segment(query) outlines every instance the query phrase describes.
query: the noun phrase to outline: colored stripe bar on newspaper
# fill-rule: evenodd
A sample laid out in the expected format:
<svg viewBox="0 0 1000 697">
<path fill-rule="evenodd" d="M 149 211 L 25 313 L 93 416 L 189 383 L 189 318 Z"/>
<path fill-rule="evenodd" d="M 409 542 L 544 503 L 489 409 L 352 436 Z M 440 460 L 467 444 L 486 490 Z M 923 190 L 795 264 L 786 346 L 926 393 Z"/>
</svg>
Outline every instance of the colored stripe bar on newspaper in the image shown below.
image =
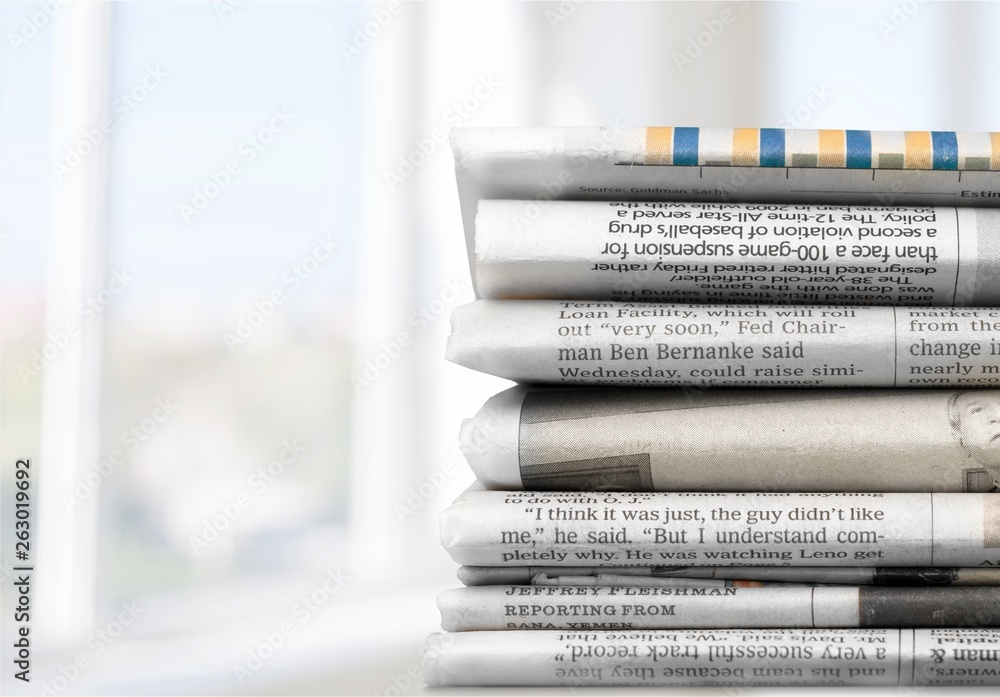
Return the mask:
<svg viewBox="0 0 1000 697">
<path fill-rule="evenodd" d="M 643 165 L 697 166 L 805 167 L 867 169 L 966 170 L 1000 170 L 1000 132 L 972 133 L 949 131 L 868 131 L 864 130 L 747 128 L 719 129 L 684 127 L 647 127 L 645 133 Z"/>
</svg>

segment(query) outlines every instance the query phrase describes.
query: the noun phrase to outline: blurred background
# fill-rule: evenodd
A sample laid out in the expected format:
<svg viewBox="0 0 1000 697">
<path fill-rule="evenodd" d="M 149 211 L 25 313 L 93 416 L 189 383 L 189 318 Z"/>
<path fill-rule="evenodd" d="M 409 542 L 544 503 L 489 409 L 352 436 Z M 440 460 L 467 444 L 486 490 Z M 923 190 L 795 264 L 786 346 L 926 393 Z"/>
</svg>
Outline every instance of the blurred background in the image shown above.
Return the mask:
<svg viewBox="0 0 1000 697">
<path fill-rule="evenodd" d="M 420 692 L 419 644 L 438 624 L 435 593 L 456 584 L 453 564 L 437 544 L 436 515 L 473 479 L 456 447 L 459 423 L 506 383 L 444 362 L 449 311 L 472 298 L 447 131 L 456 126 L 585 125 L 666 125 L 999 131 L 1000 5 L 989 3 L 561 3 L 66 2 L 44 1 L 0 4 L 0 228 L 2 391 L 2 686 L 4 694 L 392 694 Z M 13 478 L 17 459 L 31 461 L 33 683 L 15 681 L 10 667 L 14 609 Z"/>
</svg>

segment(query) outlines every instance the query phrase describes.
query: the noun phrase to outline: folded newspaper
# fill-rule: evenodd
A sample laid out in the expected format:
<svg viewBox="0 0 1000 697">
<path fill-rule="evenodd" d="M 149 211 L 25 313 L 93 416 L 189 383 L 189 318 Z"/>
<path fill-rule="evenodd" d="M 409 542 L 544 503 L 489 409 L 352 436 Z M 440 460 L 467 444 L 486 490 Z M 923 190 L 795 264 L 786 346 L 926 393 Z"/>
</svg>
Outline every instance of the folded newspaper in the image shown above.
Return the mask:
<svg viewBox="0 0 1000 697">
<path fill-rule="evenodd" d="M 863 567 L 852 565 L 837 567 L 791 567 L 749 566 L 723 567 L 643 566 L 604 567 L 585 566 L 577 567 L 523 566 L 499 567 L 463 566 L 458 569 L 458 579 L 465 586 L 500 585 L 543 585 L 656 587 L 680 582 L 715 583 L 723 584 L 733 582 L 824 584 L 903 586 L 1000 585 L 1000 568 Z"/>
<path fill-rule="evenodd" d="M 784 304 L 982 306 L 1000 305 L 1000 211 L 988 208 L 852 206 L 675 202 L 483 200 L 479 202 L 475 235 L 475 279 L 481 298 L 542 298 L 713 303 L 748 302 Z"/>
<path fill-rule="evenodd" d="M 1000 629 L 885 629 L 762 629 L 574 631 L 544 630 L 519 632 L 515 639 L 506 631 L 466 632 L 430 635 L 424 648 L 423 675 L 429 686 L 738 686 L 790 686 L 823 685 L 938 687 L 949 686 L 1000 686 Z"/>
<path fill-rule="evenodd" d="M 1000 134 L 985 133 L 611 127 L 596 129 L 456 129 L 451 136 L 473 285 L 481 300 L 454 312 L 448 358 L 468 367 L 523 382 L 686 388 L 616 392 L 519 389 L 496 397 L 463 430 L 462 443 L 482 482 L 518 491 L 467 490 L 442 516 L 441 539 L 468 587 L 441 595 L 444 633 L 429 637 L 423 672 L 429 685 L 1000 685 L 997 630 L 977 628 L 999 624 L 1000 498 L 997 489 L 995 394 L 1000 378 L 1000 295 L 1000 215 L 989 209 L 1000 206 Z M 706 387 L 952 387 L 948 392 L 909 391 L 748 393 Z"/>
<path fill-rule="evenodd" d="M 655 386 L 854 387 L 1000 387 L 1000 308 L 928 308 L 737 305 L 691 305 L 543 300 L 480 300 L 454 309 L 446 358 L 474 370 L 522 382 L 534 382 Z"/>
<path fill-rule="evenodd" d="M 872 586 L 668 587 L 579 587 L 514 585 L 469 587 L 447 590 L 437 598 L 444 631 L 521 630 L 613 630 L 721 628 L 958 627 L 1000 627 L 1000 586 L 913 588 Z"/>
<path fill-rule="evenodd" d="M 459 564 L 478 566 L 519 566 L 539 564 L 550 566 L 606 566 L 669 564 L 679 566 L 838 566 L 842 565 L 1000 567 L 1000 494 L 880 494 L 751 492 L 747 493 L 520 492 L 487 491 L 472 486 L 441 514 L 441 544 Z"/>
<path fill-rule="evenodd" d="M 472 278 L 476 284 L 475 221 L 481 200 L 503 199 L 525 201 L 524 216 L 529 221 L 541 215 L 541 204 L 551 200 L 630 202 L 756 203 L 838 205 L 1000 207 L 1000 134 L 942 131 L 887 131 L 754 128 L 716 129 L 676 127 L 622 127 L 614 123 L 607 127 L 557 128 L 456 128 L 450 134 Z M 999 248 L 983 246 L 984 263 L 995 265 Z"/>
<path fill-rule="evenodd" d="M 460 446 L 480 482 L 488 488 L 550 490 L 707 491 L 906 492 L 988 492 L 1000 485 L 1000 390 L 916 390 L 605 388 L 518 386 L 495 395 L 461 427 Z"/>
</svg>

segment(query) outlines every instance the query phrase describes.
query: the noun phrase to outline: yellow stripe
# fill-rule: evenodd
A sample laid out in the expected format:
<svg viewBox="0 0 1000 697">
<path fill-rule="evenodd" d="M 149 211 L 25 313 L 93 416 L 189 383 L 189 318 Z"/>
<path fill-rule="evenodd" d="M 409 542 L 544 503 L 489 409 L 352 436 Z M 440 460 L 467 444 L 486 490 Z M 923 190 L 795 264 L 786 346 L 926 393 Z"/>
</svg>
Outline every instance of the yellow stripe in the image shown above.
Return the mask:
<svg viewBox="0 0 1000 697">
<path fill-rule="evenodd" d="M 990 132 L 992 150 L 991 163 L 991 170 L 1000 170 L 1000 132 Z"/>
<path fill-rule="evenodd" d="M 846 134 L 843 130 L 819 129 L 818 160 L 818 167 L 846 167 Z"/>
<path fill-rule="evenodd" d="M 732 145 L 732 165 L 737 166 L 759 166 L 759 129 L 753 128 L 737 128 L 733 130 Z"/>
<path fill-rule="evenodd" d="M 905 169 L 932 169 L 932 144 L 930 132 L 918 131 L 906 131 L 905 136 Z"/>
<path fill-rule="evenodd" d="M 645 150 L 645 164 L 672 164 L 672 151 L 673 127 L 646 127 Z"/>
</svg>

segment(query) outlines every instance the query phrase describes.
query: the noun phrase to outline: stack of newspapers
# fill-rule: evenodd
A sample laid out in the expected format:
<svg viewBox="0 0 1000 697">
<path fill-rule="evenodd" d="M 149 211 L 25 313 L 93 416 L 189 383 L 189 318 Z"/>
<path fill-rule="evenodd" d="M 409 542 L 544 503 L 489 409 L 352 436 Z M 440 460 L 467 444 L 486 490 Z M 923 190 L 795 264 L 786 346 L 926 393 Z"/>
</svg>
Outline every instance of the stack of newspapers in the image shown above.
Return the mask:
<svg viewBox="0 0 1000 697">
<path fill-rule="evenodd" d="M 461 429 L 461 445 L 479 481 L 442 513 L 441 538 L 465 585 L 439 596 L 443 632 L 428 638 L 423 671 L 428 685 L 687 685 L 1000 685 L 1000 133 L 665 128 L 455 129 L 452 139 L 476 301 L 453 312 L 449 360 L 520 384 L 491 398 Z"/>
</svg>

